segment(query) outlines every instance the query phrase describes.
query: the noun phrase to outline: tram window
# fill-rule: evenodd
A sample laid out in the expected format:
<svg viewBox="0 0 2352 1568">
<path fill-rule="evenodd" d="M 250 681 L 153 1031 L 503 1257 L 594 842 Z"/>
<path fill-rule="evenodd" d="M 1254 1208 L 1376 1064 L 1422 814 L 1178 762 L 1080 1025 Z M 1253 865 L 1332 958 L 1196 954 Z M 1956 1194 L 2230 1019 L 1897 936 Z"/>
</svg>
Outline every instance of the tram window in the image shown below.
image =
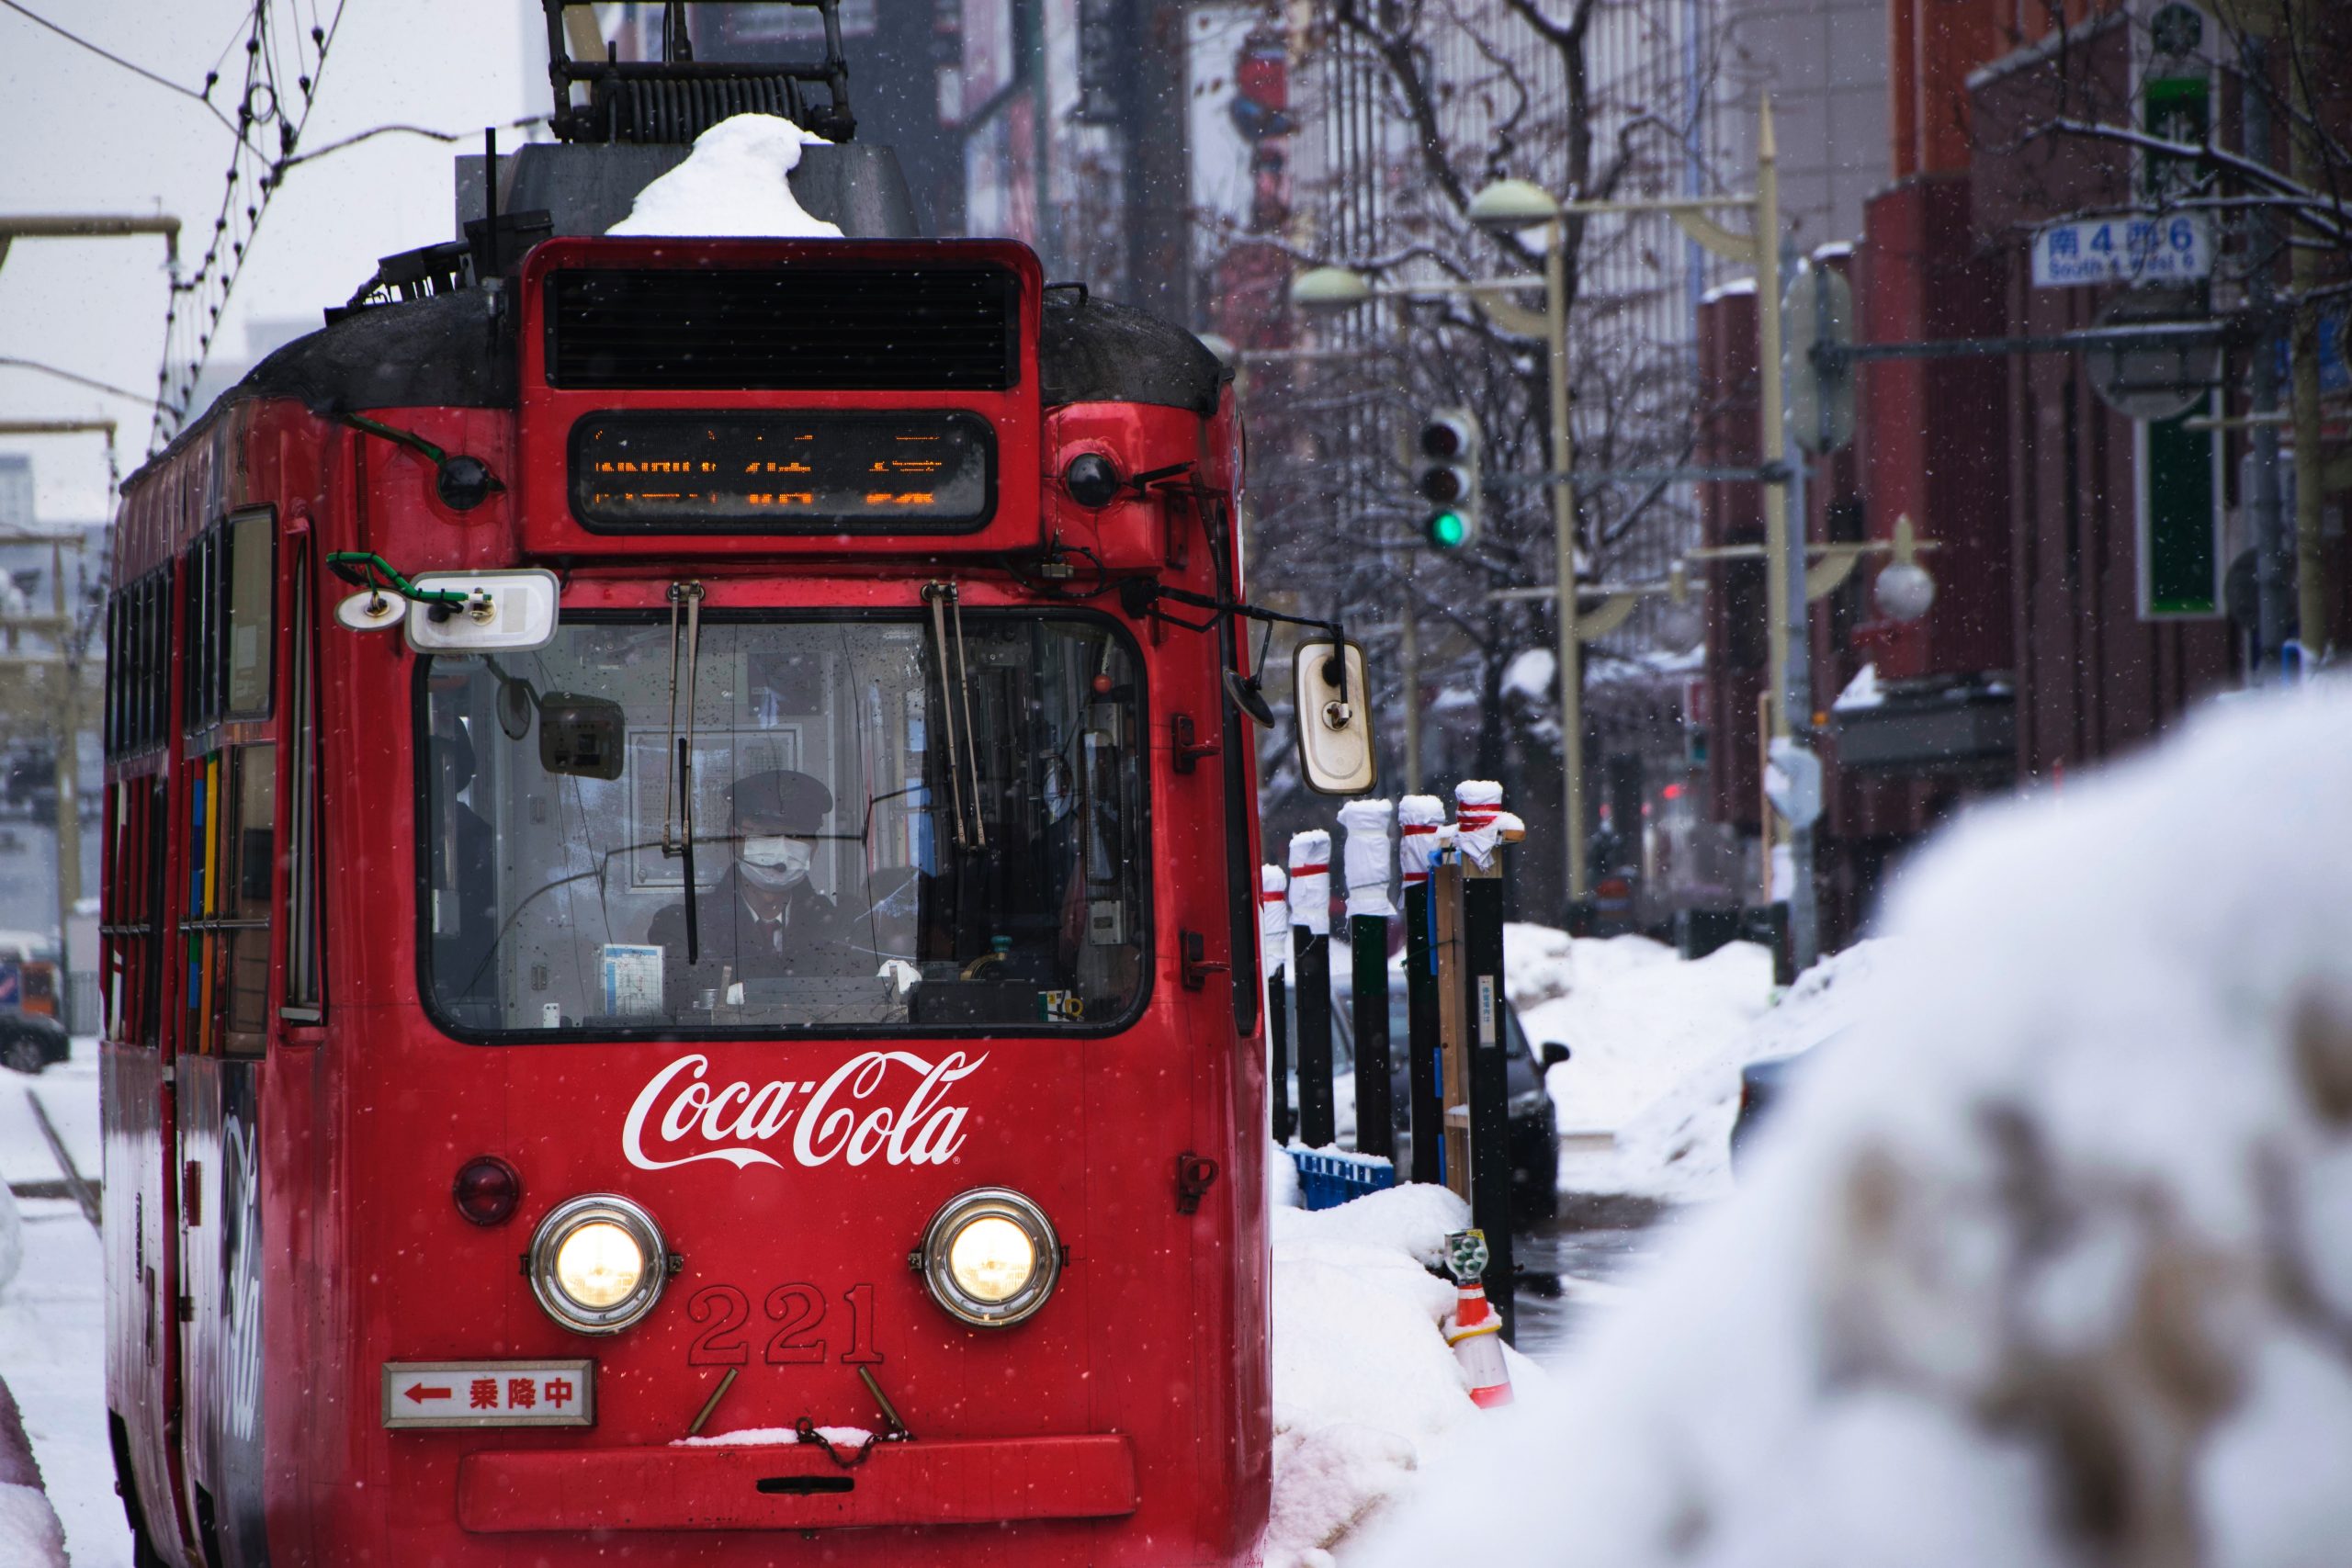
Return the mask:
<svg viewBox="0 0 2352 1568">
<path fill-rule="evenodd" d="M 290 679 L 288 695 L 292 726 L 288 810 L 288 941 L 283 1015 L 290 1022 L 317 1022 L 322 1017 L 322 990 L 320 983 L 317 881 L 317 736 L 314 691 L 315 665 L 309 560 L 306 547 L 296 564 L 292 586 Z"/>
<path fill-rule="evenodd" d="M 270 908 L 274 856 L 276 748 L 270 744 L 242 747 L 232 752 L 233 778 L 224 794 L 216 921 L 221 945 L 219 974 L 226 993 L 222 1014 L 225 1049 L 232 1054 L 261 1054 L 267 1020 Z"/>
<path fill-rule="evenodd" d="M 245 513 L 229 520 L 226 530 L 229 543 L 226 574 L 225 671 L 227 712 L 233 716 L 266 714 L 270 696 L 275 523 L 270 513 Z"/>
<path fill-rule="evenodd" d="M 447 656 L 420 660 L 418 728 L 425 994 L 448 1027 L 475 1037 L 520 1032 L 816 1033 L 850 1031 L 1014 1032 L 1113 1028 L 1133 1014 L 1148 975 L 1142 700 L 1139 669 L 1123 636 L 1102 621 L 966 612 L 959 648 L 951 624 L 948 686 L 930 625 L 914 620 L 706 617 L 691 697 L 681 690 L 675 739 L 671 728 L 672 633 L 668 619 L 568 617 L 551 646 L 524 656 Z M 540 729 L 551 711 L 592 701 L 614 705 L 621 735 L 616 777 L 547 767 Z M 689 960 L 681 847 L 688 805 L 676 763 L 689 705 L 696 933 Z"/>
<path fill-rule="evenodd" d="M 106 705 L 106 751 L 110 760 L 157 745 L 164 739 L 163 705 L 164 671 L 170 666 L 163 647 L 165 571 L 152 572 L 112 597 L 109 605 Z"/>
<path fill-rule="evenodd" d="M 198 730 L 222 719 L 266 716 L 269 711 L 273 615 L 275 522 L 269 511 L 240 513 L 200 536 L 189 552 L 187 581 L 186 721 L 189 731 Z"/>
</svg>

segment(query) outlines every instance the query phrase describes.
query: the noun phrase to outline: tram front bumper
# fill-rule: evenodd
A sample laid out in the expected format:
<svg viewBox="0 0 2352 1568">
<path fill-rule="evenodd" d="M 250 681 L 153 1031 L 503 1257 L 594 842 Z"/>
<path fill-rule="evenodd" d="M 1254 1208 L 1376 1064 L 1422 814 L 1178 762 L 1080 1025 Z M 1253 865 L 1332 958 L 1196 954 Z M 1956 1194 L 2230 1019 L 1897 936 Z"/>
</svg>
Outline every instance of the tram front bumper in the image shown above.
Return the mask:
<svg viewBox="0 0 2352 1568">
<path fill-rule="evenodd" d="M 474 1452 L 462 1459 L 458 1481 L 459 1522 L 479 1533 L 579 1530 L 785 1529 L 1108 1517 L 1132 1513 L 1139 1503 L 1132 1448 L 1125 1435 L 1108 1434 L 1025 1438 L 922 1441 L 877 1445 L 866 1461 L 844 1470 L 814 1445 L 659 1447 Z"/>
</svg>

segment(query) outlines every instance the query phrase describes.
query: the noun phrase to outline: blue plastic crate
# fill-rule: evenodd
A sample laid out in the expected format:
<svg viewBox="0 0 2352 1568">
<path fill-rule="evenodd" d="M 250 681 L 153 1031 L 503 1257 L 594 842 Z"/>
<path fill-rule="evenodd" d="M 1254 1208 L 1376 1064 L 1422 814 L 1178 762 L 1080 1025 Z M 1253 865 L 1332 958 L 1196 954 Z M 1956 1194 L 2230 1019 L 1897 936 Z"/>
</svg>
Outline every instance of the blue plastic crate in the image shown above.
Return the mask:
<svg viewBox="0 0 2352 1568">
<path fill-rule="evenodd" d="M 1396 1179 L 1395 1167 L 1389 1160 L 1359 1155 L 1293 1148 L 1286 1150 L 1296 1168 L 1304 1207 L 1311 1211 L 1327 1210 L 1373 1192 L 1395 1187 Z"/>
</svg>

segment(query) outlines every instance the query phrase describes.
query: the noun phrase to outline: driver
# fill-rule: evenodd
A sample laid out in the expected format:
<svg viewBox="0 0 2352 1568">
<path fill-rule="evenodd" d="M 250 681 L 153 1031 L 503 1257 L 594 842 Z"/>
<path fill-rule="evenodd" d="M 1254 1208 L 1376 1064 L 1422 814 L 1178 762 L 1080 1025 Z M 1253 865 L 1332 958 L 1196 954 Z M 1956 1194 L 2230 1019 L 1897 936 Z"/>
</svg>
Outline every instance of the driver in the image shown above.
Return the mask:
<svg viewBox="0 0 2352 1568">
<path fill-rule="evenodd" d="M 848 932 L 832 900 L 819 893 L 808 879 L 816 844 L 833 799 L 821 781 L 797 771 L 775 770 L 749 774 L 736 782 L 731 797 L 737 840 L 733 863 L 698 900 L 698 963 L 688 965 L 684 901 L 662 909 L 652 920 L 646 941 L 663 949 L 666 1007 L 673 1018 L 707 999 L 724 1002 L 728 984 L 780 977 L 837 977 L 861 972 L 858 956 L 846 942 Z"/>
</svg>

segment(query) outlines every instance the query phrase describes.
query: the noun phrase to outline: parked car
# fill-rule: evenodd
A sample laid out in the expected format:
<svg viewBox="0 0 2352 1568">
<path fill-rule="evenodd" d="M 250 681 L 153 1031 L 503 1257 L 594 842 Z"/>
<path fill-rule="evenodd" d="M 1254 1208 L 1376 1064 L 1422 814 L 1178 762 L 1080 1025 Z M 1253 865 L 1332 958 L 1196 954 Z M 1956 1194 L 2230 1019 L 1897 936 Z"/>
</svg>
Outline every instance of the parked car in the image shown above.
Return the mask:
<svg viewBox="0 0 2352 1568">
<path fill-rule="evenodd" d="M 70 1055 L 70 1039 L 64 1027 L 54 1018 L 13 1008 L 0 1009 L 0 1065 L 28 1075 L 37 1075 L 51 1065 L 66 1061 Z"/>
<path fill-rule="evenodd" d="M 1753 1157 L 1753 1146 L 1760 1128 L 1768 1122 L 1779 1100 L 1785 1095 L 1793 1077 L 1820 1049 L 1843 1034 L 1842 1028 L 1800 1050 L 1748 1063 L 1742 1068 L 1739 1101 L 1730 1135 L 1730 1154 L 1735 1175 L 1745 1159 Z"/>
<path fill-rule="evenodd" d="M 1546 1067 L 1568 1059 L 1567 1046 L 1547 1042 L 1540 1055 L 1532 1049 L 1515 1009 L 1505 999 L 1500 1007 L 1509 1095 L 1509 1134 L 1514 1216 L 1522 1224 L 1555 1213 L 1559 1151 L 1556 1111 L 1544 1081 Z M 1402 976 L 1392 976 L 1389 1000 L 1392 1124 L 1398 1172 L 1409 1172 L 1412 1161 L 1406 985 Z M 1354 1086 L 1355 1066 L 1351 997 L 1342 977 L 1333 997 L 1333 1067 L 1336 1133 L 1342 1146 L 1358 1147 Z M 1295 1118 L 1298 1108 L 1295 1046 L 1297 1012 L 1294 995 L 1290 1010 L 1289 1104 Z"/>
</svg>

